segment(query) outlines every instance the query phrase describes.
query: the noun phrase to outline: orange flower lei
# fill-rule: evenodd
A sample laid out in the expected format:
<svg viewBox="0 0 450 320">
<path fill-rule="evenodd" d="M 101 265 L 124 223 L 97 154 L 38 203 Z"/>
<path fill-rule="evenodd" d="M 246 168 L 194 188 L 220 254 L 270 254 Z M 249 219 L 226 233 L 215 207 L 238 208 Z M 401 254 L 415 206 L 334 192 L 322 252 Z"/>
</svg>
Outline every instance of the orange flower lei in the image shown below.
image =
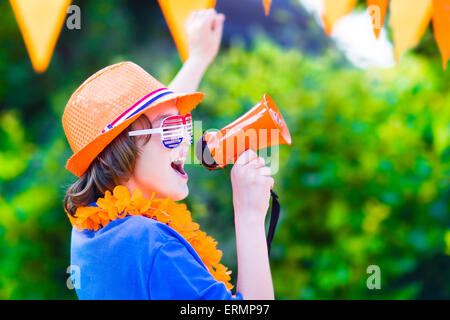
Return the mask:
<svg viewBox="0 0 450 320">
<path fill-rule="evenodd" d="M 192 222 L 191 213 L 187 209 L 186 204 L 178 204 L 168 197 L 165 199 L 154 199 L 155 193 L 153 193 L 151 199 L 148 200 L 144 198 L 140 190 L 136 188 L 131 196 L 127 187 L 119 185 L 115 187 L 112 194 L 109 190 L 105 192 L 105 197 L 97 200 L 98 207 L 80 207 L 76 210 L 75 217 L 68 214 L 71 224 L 78 230 L 88 229 L 96 231 L 110 222 L 117 219 L 121 219 L 129 215 L 139 215 L 154 219 L 160 222 L 167 224 L 183 236 L 192 246 L 215 279 L 224 283 L 229 291 L 233 287 L 230 282 L 231 278 L 230 275 L 232 271 L 220 263 L 222 256 L 222 251 L 216 248 L 217 242 L 211 237 L 199 229 L 199 224 Z"/>
</svg>

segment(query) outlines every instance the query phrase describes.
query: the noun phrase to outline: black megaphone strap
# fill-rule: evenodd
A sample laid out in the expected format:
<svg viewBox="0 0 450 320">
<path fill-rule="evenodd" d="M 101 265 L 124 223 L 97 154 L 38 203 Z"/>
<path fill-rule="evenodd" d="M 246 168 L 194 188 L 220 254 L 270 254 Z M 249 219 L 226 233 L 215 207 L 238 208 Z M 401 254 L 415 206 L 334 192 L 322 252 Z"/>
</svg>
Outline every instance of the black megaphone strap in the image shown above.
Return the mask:
<svg viewBox="0 0 450 320">
<path fill-rule="evenodd" d="M 273 239 L 278 221 L 280 212 L 280 205 L 278 200 L 278 196 L 272 189 L 271 191 L 272 202 L 271 209 L 271 214 L 267 239 L 268 254 L 270 259 L 270 255 L 271 243 Z"/>
</svg>

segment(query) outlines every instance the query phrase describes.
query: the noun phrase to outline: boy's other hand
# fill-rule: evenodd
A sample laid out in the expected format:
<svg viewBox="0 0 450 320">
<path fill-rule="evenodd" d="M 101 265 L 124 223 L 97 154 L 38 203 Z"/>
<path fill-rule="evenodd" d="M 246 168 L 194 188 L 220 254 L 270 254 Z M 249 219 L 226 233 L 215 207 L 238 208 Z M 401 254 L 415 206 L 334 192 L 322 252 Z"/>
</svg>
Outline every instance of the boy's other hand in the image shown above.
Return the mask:
<svg viewBox="0 0 450 320">
<path fill-rule="evenodd" d="M 186 22 L 186 28 L 188 40 L 189 52 L 189 59 L 205 65 L 203 66 L 207 68 L 217 55 L 218 53 L 222 37 L 224 21 L 225 21 L 225 15 L 217 13 L 214 9 L 206 9 L 198 11 L 194 11 Z"/>
</svg>

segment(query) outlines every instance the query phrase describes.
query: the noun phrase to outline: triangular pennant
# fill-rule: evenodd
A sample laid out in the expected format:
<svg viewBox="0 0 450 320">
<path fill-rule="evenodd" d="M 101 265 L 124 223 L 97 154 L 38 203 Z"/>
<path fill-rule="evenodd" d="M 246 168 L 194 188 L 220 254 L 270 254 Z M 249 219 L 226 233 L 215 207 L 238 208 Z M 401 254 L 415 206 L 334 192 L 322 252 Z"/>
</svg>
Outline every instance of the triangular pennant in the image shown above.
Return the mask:
<svg viewBox="0 0 450 320">
<path fill-rule="evenodd" d="M 158 0 L 159 3 L 173 38 L 183 62 L 186 61 L 189 55 L 188 49 L 187 36 L 185 28 L 185 24 L 191 13 L 196 10 L 206 9 L 215 7 L 215 0 Z"/>
<path fill-rule="evenodd" d="M 68 8 L 72 0 L 9 0 L 12 7 L 25 42 L 33 67 L 36 72 L 42 72 L 46 70 L 50 62 L 54 49 L 65 19 Z"/>
<path fill-rule="evenodd" d="M 272 4 L 272 0 L 263 0 L 263 4 L 266 17 L 267 16 L 270 14 L 271 4 Z"/>
<path fill-rule="evenodd" d="M 388 8 L 389 0 L 367 0 L 367 5 L 369 12 L 371 16 L 375 35 L 378 40 L 380 33 L 383 26 L 386 14 Z"/>
<path fill-rule="evenodd" d="M 446 69 L 448 61 L 450 57 L 450 0 L 433 0 L 434 9 L 433 12 L 433 18 L 434 34 L 440 50 L 442 56 L 444 69 Z"/>
<path fill-rule="evenodd" d="M 429 24 L 433 9 L 432 0 L 391 0 L 390 9 L 391 15 L 390 22 L 393 32 L 394 50 L 396 60 L 399 61 L 403 53 L 410 48 L 416 46 L 419 42 Z"/>
<path fill-rule="evenodd" d="M 325 28 L 325 32 L 329 35 L 331 35 L 334 24 L 340 19 L 344 16 L 350 13 L 356 4 L 358 0 L 324 0 L 324 12 L 322 16 L 322 20 L 323 20 Z"/>
</svg>

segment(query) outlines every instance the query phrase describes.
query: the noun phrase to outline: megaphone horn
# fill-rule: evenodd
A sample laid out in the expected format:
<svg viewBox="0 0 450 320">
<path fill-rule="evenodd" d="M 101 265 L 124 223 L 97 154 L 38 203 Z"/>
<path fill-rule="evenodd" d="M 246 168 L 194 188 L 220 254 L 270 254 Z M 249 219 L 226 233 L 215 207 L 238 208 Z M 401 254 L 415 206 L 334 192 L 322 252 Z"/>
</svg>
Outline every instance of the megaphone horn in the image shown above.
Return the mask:
<svg viewBox="0 0 450 320">
<path fill-rule="evenodd" d="M 216 169 L 225 167 L 227 164 L 235 162 L 241 153 L 249 149 L 258 150 L 272 146 L 283 144 L 291 145 L 291 137 L 287 126 L 279 110 L 274 102 L 269 95 L 265 94 L 259 102 L 246 113 L 228 125 L 216 132 L 206 131 L 196 144 L 195 152 L 197 157 L 203 166 L 209 169 Z"/>
</svg>

